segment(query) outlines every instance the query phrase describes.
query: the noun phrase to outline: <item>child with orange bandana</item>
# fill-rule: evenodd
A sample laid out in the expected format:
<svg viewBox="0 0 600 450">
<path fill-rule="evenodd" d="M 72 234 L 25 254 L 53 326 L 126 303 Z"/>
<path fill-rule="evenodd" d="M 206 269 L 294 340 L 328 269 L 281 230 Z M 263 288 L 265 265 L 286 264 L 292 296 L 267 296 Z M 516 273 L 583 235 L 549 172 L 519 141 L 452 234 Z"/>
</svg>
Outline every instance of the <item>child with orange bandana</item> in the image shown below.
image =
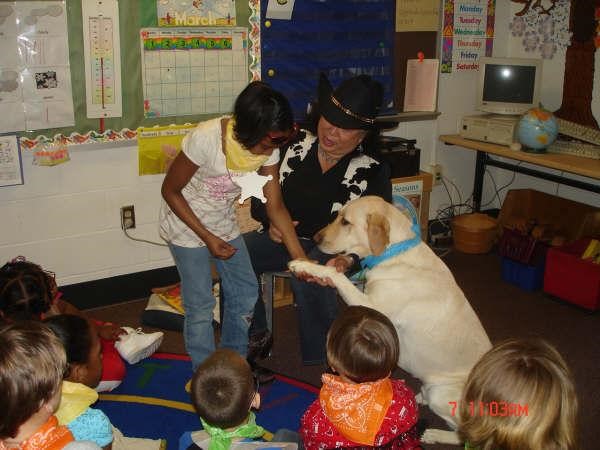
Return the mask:
<svg viewBox="0 0 600 450">
<path fill-rule="evenodd" d="M 62 376 L 67 367 L 65 351 L 59 339 L 44 324 L 34 321 L 21 321 L 0 326 L 0 404 L 0 450 L 101 450 L 96 444 L 88 441 L 75 441 L 71 432 L 67 427 L 59 425 L 55 414 L 60 401 Z"/>
<path fill-rule="evenodd" d="M 421 448 L 415 426 L 418 418 L 418 406 L 413 392 L 405 385 L 404 381 L 390 378 L 391 373 L 396 367 L 399 354 L 399 341 L 394 327 L 387 317 L 375 310 L 360 306 L 350 306 L 344 310 L 332 324 L 327 337 L 327 360 L 334 374 L 324 374 L 322 378 L 323 384 L 318 398 L 302 416 L 300 432 L 306 450 L 352 447 L 381 447 L 404 450 Z"/>
</svg>

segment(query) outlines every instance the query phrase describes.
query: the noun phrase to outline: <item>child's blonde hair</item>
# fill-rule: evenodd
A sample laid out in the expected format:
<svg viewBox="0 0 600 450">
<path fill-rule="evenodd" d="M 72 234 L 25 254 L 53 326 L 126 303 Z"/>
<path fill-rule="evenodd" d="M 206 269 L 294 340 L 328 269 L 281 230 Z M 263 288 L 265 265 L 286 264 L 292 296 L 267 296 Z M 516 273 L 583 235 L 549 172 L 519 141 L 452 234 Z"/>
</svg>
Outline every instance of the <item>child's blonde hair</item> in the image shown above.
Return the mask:
<svg viewBox="0 0 600 450">
<path fill-rule="evenodd" d="M 37 321 L 20 321 L 0 327 L 0 409 L 2 416 L 0 423 L 0 439 L 13 438 L 19 432 L 19 427 L 38 411 L 46 403 L 53 399 L 60 388 L 65 370 L 67 366 L 65 351 L 61 342 L 48 327 Z"/>
<path fill-rule="evenodd" d="M 464 389 L 460 409 L 459 433 L 471 448 L 482 450 L 567 450 L 576 448 L 577 399 L 569 369 L 558 351 L 542 339 L 511 339 L 496 345 L 481 358 L 471 371 Z"/>
<path fill-rule="evenodd" d="M 396 330 L 388 318 L 376 310 L 362 306 L 349 306 L 340 314 L 332 324 L 327 336 L 327 359 L 331 368 L 355 382 L 360 383 L 374 381 L 385 378 L 396 368 L 399 355 L 399 341 Z"/>
</svg>

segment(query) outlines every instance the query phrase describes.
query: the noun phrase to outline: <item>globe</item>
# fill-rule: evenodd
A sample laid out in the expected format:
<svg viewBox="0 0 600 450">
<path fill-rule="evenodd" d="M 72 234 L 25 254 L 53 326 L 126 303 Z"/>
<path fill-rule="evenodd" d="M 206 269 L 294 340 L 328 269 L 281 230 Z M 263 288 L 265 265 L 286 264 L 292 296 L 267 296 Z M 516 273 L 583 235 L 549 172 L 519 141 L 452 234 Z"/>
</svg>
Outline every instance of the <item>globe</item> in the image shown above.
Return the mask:
<svg viewBox="0 0 600 450">
<path fill-rule="evenodd" d="M 523 151 L 544 152 L 546 148 L 556 140 L 558 133 L 558 124 L 554 115 L 549 111 L 542 108 L 532 108 L 525 113 L 519 121 L 517 128 L 517 137 L 520 143 L 525 147 Z"/>
</svg>

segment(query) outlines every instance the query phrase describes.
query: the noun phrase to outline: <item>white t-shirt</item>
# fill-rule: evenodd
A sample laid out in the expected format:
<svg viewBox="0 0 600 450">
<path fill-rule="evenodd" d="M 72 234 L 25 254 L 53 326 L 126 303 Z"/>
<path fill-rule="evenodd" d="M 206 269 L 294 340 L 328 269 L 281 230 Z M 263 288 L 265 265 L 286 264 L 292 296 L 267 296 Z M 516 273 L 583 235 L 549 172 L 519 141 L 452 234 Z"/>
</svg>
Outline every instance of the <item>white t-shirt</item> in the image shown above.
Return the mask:
<svg viewBox="0 0 600 450">
<path fill-rule="evenodd" d="M 231 175 L 226 166 L 226 159 L 222 147 L 222 133 L 221 120 L 225 117 L 219 117 L 208 121 L 200 122 L 194 130 L 184 137 L 182 144 L 182 151 L 199 168 L 182 191 L 184 197 L 205 228 L 225 241 L 229 241 L 239 236 L 240 233 L 235 214 L 235 201 L 241 192 L 240 187 L 233 182 Z M 159 217 L 160 229 L 160 236 L 165 240 L 175 245 L 189 248 L 205 246 L 204 242 L 185 224 L 175 215 L 163 198 Z M 279 150 L 275 149 L 263 166 L 273 165 L 279 163 Z"/>
</svg>

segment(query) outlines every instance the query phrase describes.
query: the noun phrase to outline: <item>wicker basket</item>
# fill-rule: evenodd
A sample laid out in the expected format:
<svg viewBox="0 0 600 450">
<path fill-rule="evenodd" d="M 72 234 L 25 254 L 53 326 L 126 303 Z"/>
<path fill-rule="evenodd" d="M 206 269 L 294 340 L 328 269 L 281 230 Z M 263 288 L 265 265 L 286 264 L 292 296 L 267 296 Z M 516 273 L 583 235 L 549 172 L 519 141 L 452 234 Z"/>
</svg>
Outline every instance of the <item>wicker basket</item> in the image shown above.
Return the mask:
<svg viewBox="0 0 600 450">
<path fill-rule="evenodd" d="M 465 214 L 457 216 L 453 219 L 451 224 L 453 234 L 454 248 L 459 251 L 464 253 L 477 254 L 486 253 L 490 251 L 495 241 L 497 234 L 497 221 L 493 218 L 487 215 L 479 213 L 474 213 L 470 214 Z"/>
</svg>

